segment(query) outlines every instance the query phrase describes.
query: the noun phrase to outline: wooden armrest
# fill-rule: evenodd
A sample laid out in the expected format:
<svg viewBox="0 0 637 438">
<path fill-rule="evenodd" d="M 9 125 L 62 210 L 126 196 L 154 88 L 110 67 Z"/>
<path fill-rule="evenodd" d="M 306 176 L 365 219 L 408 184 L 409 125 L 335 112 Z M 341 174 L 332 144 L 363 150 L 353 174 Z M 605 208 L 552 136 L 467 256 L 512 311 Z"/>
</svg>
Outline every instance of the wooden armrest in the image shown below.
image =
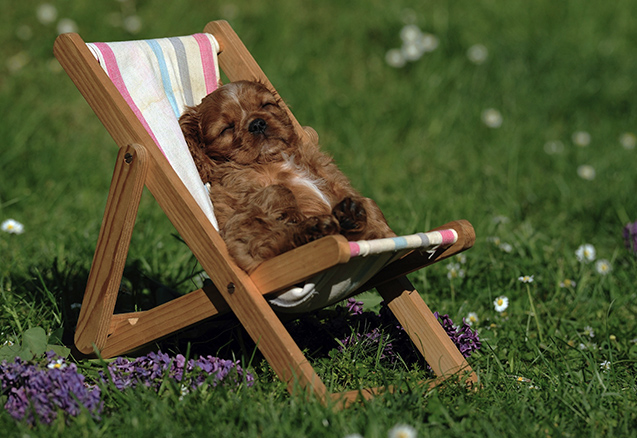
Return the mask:
<svg viewBox="0 0 637 438">
<path fill-rule="evenodd" d="M 259 265 L 250 276 L 252 280 L 263 295 L 283 290 L 301 282 L 335 265 L 348 262 L 350 258 L 350 249 L 346 238 L 341 235 L 327 236 L 282 254 Z"/>
</svg>

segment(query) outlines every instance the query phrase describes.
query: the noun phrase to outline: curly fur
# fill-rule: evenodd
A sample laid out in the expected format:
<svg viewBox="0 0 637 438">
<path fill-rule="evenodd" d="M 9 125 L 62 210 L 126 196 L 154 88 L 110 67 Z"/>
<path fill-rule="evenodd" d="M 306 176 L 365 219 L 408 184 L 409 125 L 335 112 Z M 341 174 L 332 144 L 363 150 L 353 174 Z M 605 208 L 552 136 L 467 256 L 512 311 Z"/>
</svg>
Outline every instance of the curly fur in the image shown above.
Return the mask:
<svg viewBox="0 0 637 438">
<path fill-rule="evenodd" d="M 331 158 L 320 151 L 318 145 L 300 141 L 286 112 L 279 104 L 279 100 L 263 84 L 241 81 L 225 85 L 205 97 L 198 106 L 187 108 L 179 121 L 202 181 L 210 184 L 210 192 L 221 233 L 231 255 L 242 269 L 250 273 L 262 262 L 284 252 L 324 236 L 339 233 L 351 240 L 380 238 L 394 235 L 374 201 L 360 195 L 336 166 Z"/>
</svg>

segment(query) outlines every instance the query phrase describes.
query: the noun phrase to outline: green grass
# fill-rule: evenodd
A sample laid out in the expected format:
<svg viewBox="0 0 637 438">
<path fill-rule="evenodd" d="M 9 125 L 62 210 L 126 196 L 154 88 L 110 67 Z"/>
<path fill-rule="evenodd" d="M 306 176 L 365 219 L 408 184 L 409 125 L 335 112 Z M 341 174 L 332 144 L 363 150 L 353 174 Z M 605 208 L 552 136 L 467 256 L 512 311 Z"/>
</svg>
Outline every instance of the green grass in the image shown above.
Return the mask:
<svg viewBox="0 0 637 438">
<path fill-rule="evenodd" d="M 198 32 L 210 20 L 227 17 L 302 124 L 312 125 L 320 134 L 322 144 L 361 191 L 377 201 L 398 233 L 421 231 L 461 217 L 472 221 L 479 238 L 467 255 L 465 278 L 449 281 L 445 264 L 411 275 L 429 306 L 459 321 L 471 311 L 478 313 L 477 329 L 485 343 L 481 352 L 470 359 L 483 388 L 473 393 L 451 383 L 426 393 L 412 384 L 419 372 L 407 367 L 392 370 L 371 359 L 354 366 L 341 356 L 314 359 L 327 381 L 352 388 L 371 379 L 401 385 L 402 391 L 338 413 L 315 402 L 289 396 L 257 357 L 250 365 L 258 377 L 254 387 L 196 394 L 181 401 L 169 391 L 161 397 L 142 389 L 109 395 L 108 410 L 99 421 L 82 416 L 69 422 L 33 428 L 14 422 L 5 411 L 0 412 L 0 428 L 16 436 L 284 436 L 337 437 L 356 432 L 366 437 L 383 437 L 398 422 L 415 426 L 420 436 L 629 436 L 637 429 L 636 367 L 637 351 L 636 259 L 623 246 L 621 228 L 637 218 L 635 151 L 623 148 L 618 139 L 624 132 L 637 132 L 636 81 L 637 3 L 630 1 L 438 1 L 264 1 L 206 2 L 187 1 L 55 2 L 60 18 L 73 18 L 86 41 L 160 37 Z M 52 54 L 55 24 L 43 25 L 36 19 L 37 2 L 3 2 L 0 25 L 0 221 L 13 217 L 26 226 L 23 235 L 0 234 L 0 341 L 15 339 L 28 327 L 66 328 L 65 339 L 72 335 L 73 310 L 69 304 L 80 301 L 98 233 L 116 153 L 115 145 L 65 74 L 57 69 Z M 185 292 L 197 265 L 149 194 L 144 194 L 125 275 L 139 304 L 153 300 L 160 284 Z M 385 52 L 399 45 L 405 9 L 411 9 L 421 30 L 435 34 L 441 42 L 436 50 L 398 70 L 385 64 Z M 576 260 L 575 251 L 583 242 L 595 245 L 598 259 L 609 259 L 613 269 L 606 277 Z M 143 22 L 141 31 L 133 36 L 112 24 L 112 15 L 133 7 Z M 466 50 L 478 42 L 489 49 L 489 58 L 479 66 L 468 61 Z M 487 128 L 481 121 L 481 111 L 495 107 L 504 117 L 500 129 Z M 577 131 L 589 132 L 592 140 L 586 148 L 574 145 L 570 136 Z M 597 175 L 591 182 L 577 176 L 578 166 L 593 165 Z M 503 294 L 511 301 L 505 314 L 495 312 L 492 301 Z M 555 139 L 564 143 L 561 154 L 546 154 L 544 144 Z M 252 354 L 249 346 L 233 352 L 246 363 Z M 27 41 L 16 36 L 27 25 L 33 34 Z M 529 292 L 518 276 L 534 275 Z M 493 237 L 512 246 L 509 253 L 494 244 Z M 8 64 L 26 60 L 22 69 L 10 71 Z M 566 278 L 576 281 L 576 287 L 559 287 Z M 529 378 L 533 385 L 517 381 L 515 376 Z M 593 339 L 584 332 L 588 325 L 595 331 Z M 610 370 L 601 370 L 602 361 L 610 361 Z M 531 295 L 537 315 L 531 315 Z"/>
</svg>

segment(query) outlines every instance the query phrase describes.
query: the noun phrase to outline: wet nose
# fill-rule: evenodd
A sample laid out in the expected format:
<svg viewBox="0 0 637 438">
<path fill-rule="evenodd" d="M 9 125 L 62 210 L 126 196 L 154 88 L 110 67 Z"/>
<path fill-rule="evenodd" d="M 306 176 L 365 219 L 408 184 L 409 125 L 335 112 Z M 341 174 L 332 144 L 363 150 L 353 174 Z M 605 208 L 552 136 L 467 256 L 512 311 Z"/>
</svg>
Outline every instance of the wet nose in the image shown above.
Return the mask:
<svg viewBox="0 0 637 438">
<path fill-rule="evenodd" d="M 249 123 L 249 132 L 250 132 L 254 134 L 259 134 L 264 133 L 267 127 L 267 124 L 264 119 L 258 118 Z"/>
</svg>

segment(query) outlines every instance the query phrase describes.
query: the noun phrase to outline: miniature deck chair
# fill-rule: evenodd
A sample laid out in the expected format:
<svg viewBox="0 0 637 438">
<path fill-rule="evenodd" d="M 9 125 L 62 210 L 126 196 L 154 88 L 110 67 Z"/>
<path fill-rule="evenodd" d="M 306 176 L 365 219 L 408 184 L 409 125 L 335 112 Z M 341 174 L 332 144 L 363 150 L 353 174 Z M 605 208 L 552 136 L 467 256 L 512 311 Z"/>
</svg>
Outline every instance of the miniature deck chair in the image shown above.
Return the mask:
<svg viewBox="0 0 637 438">
<path fill-rule="evenodd" d="M 449 223 L 432 232 L 375 241 L 349 242 L 342 236 L 328 236 L 266 261 L 250 275 L 238 268 L 230 256 L 217 230 L 213 206 L 188 151 L 177 120 L 186 105 L 195 105 L 220 84 L 219 65 L 230 81 L 257 80 L 276 92 L 251 55 L 227 22 L 215 21 L 205 26 L 204 33 L 183 37 L 139 41 L 86 44 L 78 34 L 61 34 L 55 42 L 54 54 L 120 148 L 118 154 L 103 220 L 75 334 L 76 348 L 85 355 L 98 351 L 105 358 L 128 352 L 208 318 L 232 312 L 254 341 L 276 373 L 292 390 L 299 385 L 325 403 L 330 398 L 345 406 L 360 397 L 369 398 L 383 389 L 377 388 L 330 394 L 286 329 L 279 316 L 281 312 L 296 314 L 322 307 L 375 287 L 436 374 L 431 386 L 459 372 L 469 382 L 476 382 L 475 374 L 405 275 L 470 248 L 475 240 L 472 226 L 464 220 Z M 113 314 L 143 186 L 148 188 L 214 284 L 204 287 L 149 310 L 122 314 Z M 319 141 L 312 128 L 302 128 L 290 112 L 295 128 L 306 141 Z"/>
</svg>

